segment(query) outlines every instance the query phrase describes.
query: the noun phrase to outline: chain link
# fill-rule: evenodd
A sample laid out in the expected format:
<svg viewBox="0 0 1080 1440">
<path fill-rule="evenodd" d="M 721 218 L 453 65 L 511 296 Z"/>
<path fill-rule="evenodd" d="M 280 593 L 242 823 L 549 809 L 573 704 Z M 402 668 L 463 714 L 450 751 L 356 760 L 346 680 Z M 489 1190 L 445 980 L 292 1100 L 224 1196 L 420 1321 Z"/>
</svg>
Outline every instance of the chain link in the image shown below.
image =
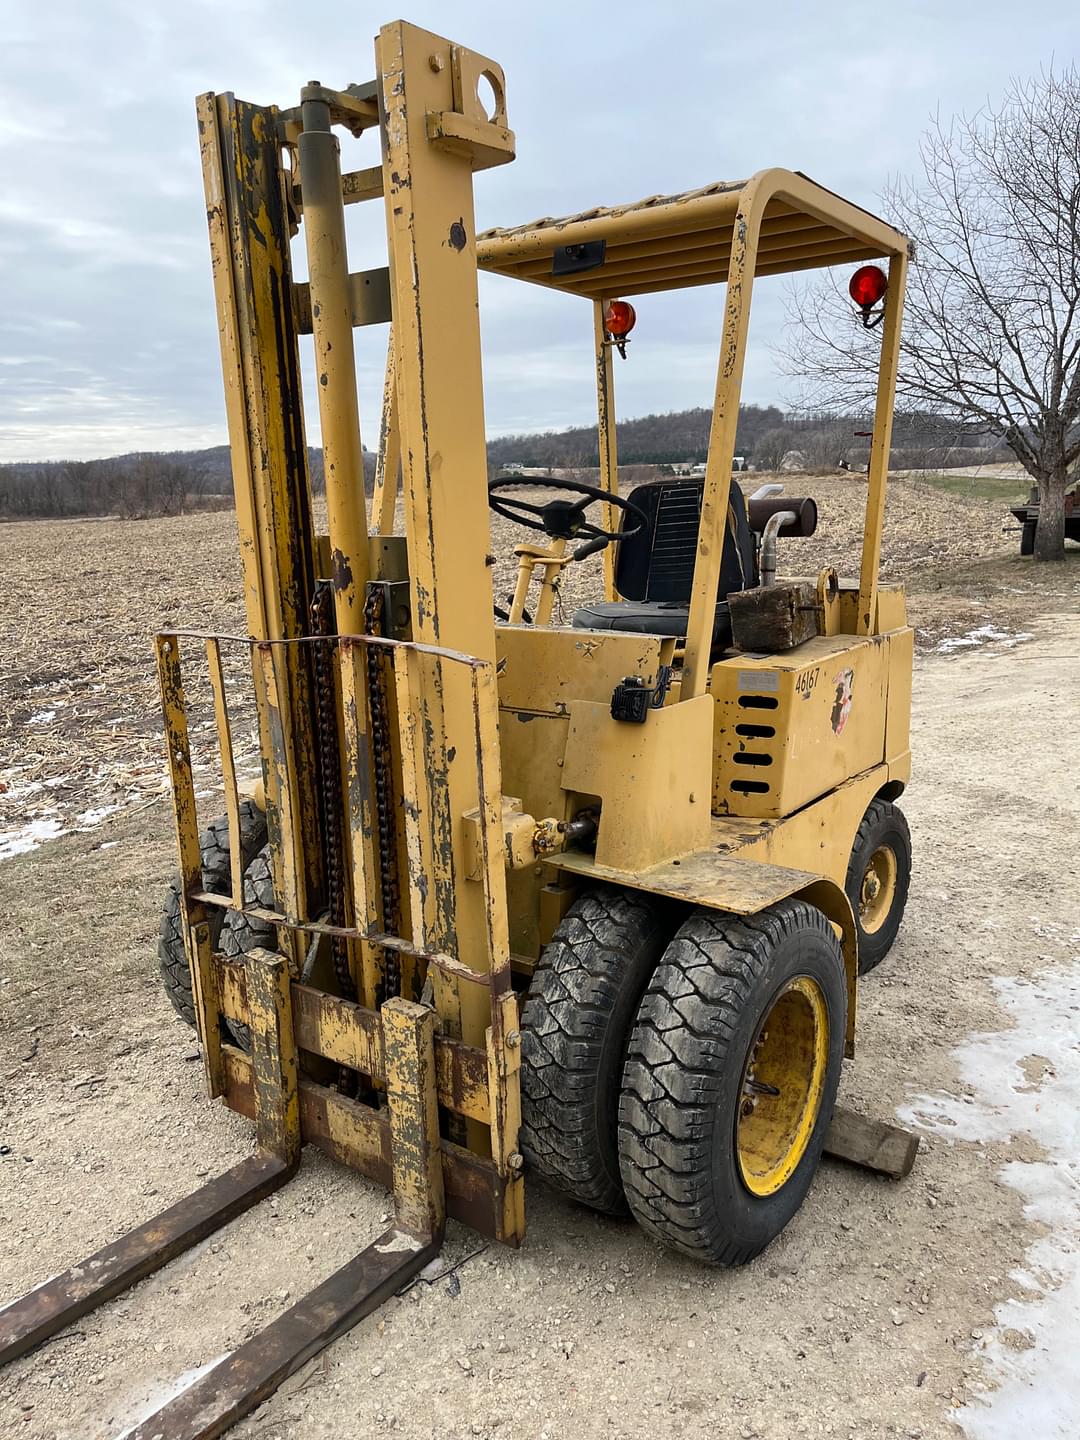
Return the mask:
<svg viewBox="0 0 1080 1440">
<path fill-rule="evenodd" d="M 386 677 L 388 658 L 383 647 L 369 644 L 367 651 L 370 728 L 370 751 L 374 775 L 380 891 L 383 933 L 399 936 L 401 932 L 400 882 L 398 868 L 397 829 L 394 820 L 393 793 L 391 769 L 391 742 Z M 377 585 L 371 588 L 365 606 L 365 627 L 368 635 L 385 635 L 385 591 Z M 402 980 L 398 951 L 387 949 L 383 953 L 382 999 L 400 995 Z"/>
<path fill-rule="evenodd" d="M 326 872 L 328 909 L 331 923 L 340 927 L 346 924 L 345 906 L 342 819 L 342 796 L 336 692 L 332 659 L 336 643 L 331 586 L 323 581 L 316 589 L 311 606 L 313 633 L 323 641 L 313 646 L 317 713 L 319 770 L 323 807 L 323 849 Z M 334 970 L 342 995 L 348 999 L 355 999 L 357 994 L 349 964 L 348 945 L 343 937 L 333 936 L 331 940 Z"/>
</svg>

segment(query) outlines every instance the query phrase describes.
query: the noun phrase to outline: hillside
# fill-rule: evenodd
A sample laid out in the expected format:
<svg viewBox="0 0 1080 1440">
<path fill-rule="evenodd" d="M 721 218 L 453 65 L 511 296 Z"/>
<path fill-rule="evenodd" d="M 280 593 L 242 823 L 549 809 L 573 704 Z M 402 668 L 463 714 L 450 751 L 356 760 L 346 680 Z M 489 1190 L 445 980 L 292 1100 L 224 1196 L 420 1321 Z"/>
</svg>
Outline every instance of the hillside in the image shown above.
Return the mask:
<svg viewBox="0 0 1080 1440">
<path fill-rule="evenodd" d="M 741 405 L 735 450 L 758 469 L 775 470 L 789 451 L 797 451 L 809 468 L 833 468 L 844 458 L 855 469 L 865 463 L 871 421 L 861 416 L 828 415 L 810 418 L 791 416 L 774 406 Z M 618 421 L 617 445 L 619 466 L 705 461 L 712 411 L 703 407 Z M 596 426 L 582 426 L 561 431 L 501 437 L 488 443 L 489 464 L 494 470 L 514 463 L 527 467 L 566 469 L 596 467 L 599 462 Z M 962 434 L 927 415 L 896 416 L 893 434 L 893 464 L 922 468 L 935 465 L 962 464 L 972 451 L 987 451 L 993 444 L 991 437 L 973 433 Z M 963 452 L 960 459 L 952 458 L 955 451 Z"/>
<path fill-rule="evenodd" d="M 651 414 L 617 423 L 618 458 L 621 464 L 653 464 L 671 461 L 696 462 L 706 459 L 711 411 L 704 407 L 663 414 Z M 561 431 L 503 437 L 488 443 L 489 462 L 497 468 L 512 463 L 540 467 L 567 468 L 596 466 L 599 462 L 596 426 L 583 426 Z M 776 407 L 741 406 L 736 450 L 741 454 L 750 453 L 762 435 L 784 425 L 784 413 Z"/>
<path fill-rule="evenodd" d="M 101 460 L 0 463 L 0 515 L 9 518 L 55 518 L 103 515 L 138 516 L 167 515 L 194 508 L 218 508 L 231 500 L 230 450 L 224 445 L 200 450 L 125 454 Z M 740 408 L 736 449 L 757 470 L 774 471 L 792 451 L 800 468 L 827 470 L 837 468 L 842 460 L 855 470 L 866 465 L 868 421 L 858 416 L 791 417 L 774 406 L 745 405 Z M 712 411 L 703 407 L 621 420 L 617 426 L 619 466 L 705 461 Z M 926 416 L 896 417 L 891 464 L 898 468 L 952 467 L 1012 457 L 993 450 L 988 435 L 958 434 Z M 584 426 L 558 431 L 500 437 L 487 443 L 488 463 L 491 474 L 510 465 L 560 470 L 587 469 L 599 465 L 596 427 Z M 321 448 L 309 447 L 309 467 L 314 490 L 322 490 L 323 465 Z M 375 454 L 364 451 L 365 480 L 370 491 L 375 467 Z"/>
</svg>

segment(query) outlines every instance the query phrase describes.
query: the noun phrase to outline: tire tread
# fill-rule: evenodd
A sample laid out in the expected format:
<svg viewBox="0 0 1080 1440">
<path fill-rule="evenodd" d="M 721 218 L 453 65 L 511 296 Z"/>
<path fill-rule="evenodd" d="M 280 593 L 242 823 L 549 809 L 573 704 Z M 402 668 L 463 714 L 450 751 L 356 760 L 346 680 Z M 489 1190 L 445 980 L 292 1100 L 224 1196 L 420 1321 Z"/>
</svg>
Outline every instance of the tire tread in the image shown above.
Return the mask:
<svg viewBox="0 0 1080 1440">
<path fill-rule="evenodd" d="M 787 936 L 813 928 L 838 945 L 822 912 L 802 901 L 786 900 L 755 916 L 741 918 L 700 909 L 687 919 L 667 949 L 643 997 L 627 1052 L 618 1127 L 623 1189 L 636 1220 L 649 1235 L 696 1259 L 729 1267 L 744 1263 L 762 1248 L 732 1239 L 716 1207 L 712 1171 L 716 1076 L 730 1061 L 730 1048 L 757 981 L 767 970 L 772 950 Z M 822 1112 L 816 1130 L 822 1134 L 829 1116 Z"/>
<path fill-rule="evenodd" d="M 612 1214 L 625 1214 L 614 1134 L 616 1095 L 609 1096 L 611 1141 L 606 1147 L 597 1138 L 604 1128 L 603 1097 L 597 1094 L 597 1074 L 603 1062 L 612 1017 L 626 984 L 643 988 L 652 964 L 645 955 L 635 965 L 634 952 L 655 935 L 661 918 L 658 907 L 643 894 L 606 888 L 585 893 L 569 910 L 540 956 L 522 1012 L 522 1150 L 531 1166 L 555 1188 L 593 1209 Z M 658 953 L 666 934 L 653 944 Z"/>
</svg>

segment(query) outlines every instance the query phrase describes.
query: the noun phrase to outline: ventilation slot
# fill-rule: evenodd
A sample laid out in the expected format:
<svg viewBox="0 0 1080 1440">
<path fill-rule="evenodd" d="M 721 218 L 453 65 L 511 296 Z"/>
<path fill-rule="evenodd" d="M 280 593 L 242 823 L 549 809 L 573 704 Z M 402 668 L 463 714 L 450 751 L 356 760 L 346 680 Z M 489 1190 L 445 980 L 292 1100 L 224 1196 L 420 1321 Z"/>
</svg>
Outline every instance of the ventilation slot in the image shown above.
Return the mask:
<svg viewBox="0 0 1080 1440">
<path fill-rule="evenodd" d="M 740 723 L 735 726 L 736 735 L 749 738 L 773 738 L 776 732 L 774 727 L 767 725 L 762 725 L 747 723 Z"/>
<path fill-rule="evenodd" d="M 778 709 L 779 700 L 774 696 L 749 694 L 740 696 L 738 702 L 740 707 L 747 709 Z"/>
<path fill-rule="evenodd" d="M 773 764 L 773 757 L 769 754 L 758 752 L 739 752 L 732 756 L 734 763 L 746 766 L 767 766 Z"/>
<path fill-rule="evenodd" d="M 690 593 L 696 556 L 702 497 L 702 488 L 694 486 L 660 486 L 649 565 L 648 596 L 651 600 L 685 601 Z"/>
<path fill-rule="evenodd" d="M 730 787 L 732 791 L 742 794 L 762 794 L 769 792 L 769 785 L 763 781 L 747 779 L 738 779 L 733 781 Z"/>
</svg>

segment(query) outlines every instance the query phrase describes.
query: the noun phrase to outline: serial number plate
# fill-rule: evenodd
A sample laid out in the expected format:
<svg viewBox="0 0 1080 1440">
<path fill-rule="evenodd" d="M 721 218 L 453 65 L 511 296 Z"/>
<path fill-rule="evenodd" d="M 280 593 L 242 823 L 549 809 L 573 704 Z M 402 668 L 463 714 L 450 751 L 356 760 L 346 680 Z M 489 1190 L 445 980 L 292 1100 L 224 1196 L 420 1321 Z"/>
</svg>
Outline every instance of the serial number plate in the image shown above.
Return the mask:
<svg viewBox="0 0 1080 1440">
<path fill-rule="evenodd" d="M 777 692 L 779 688 L 779 673 L 775 671 L 766 671 L 739 671 L 737 687 L 740 692 Z"/>
</svg>

